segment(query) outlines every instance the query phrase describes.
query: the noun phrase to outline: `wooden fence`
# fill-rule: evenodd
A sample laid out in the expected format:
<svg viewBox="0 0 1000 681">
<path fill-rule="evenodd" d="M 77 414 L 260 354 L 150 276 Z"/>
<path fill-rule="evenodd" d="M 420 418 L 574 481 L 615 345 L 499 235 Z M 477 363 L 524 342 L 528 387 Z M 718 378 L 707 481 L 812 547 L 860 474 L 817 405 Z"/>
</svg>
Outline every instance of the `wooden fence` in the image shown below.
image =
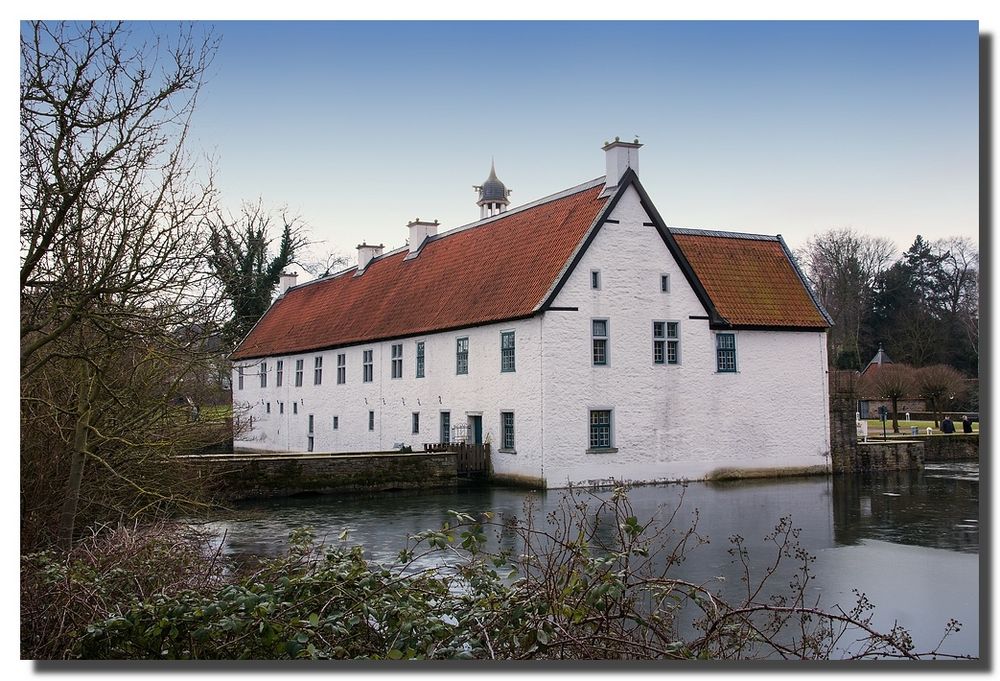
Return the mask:
<svg viewBox="0 0 1000 681">
<path fill-rule="evenodd" d="M 487 476 L 491 473 L 490 444 L 475 444 L 456 442 L 458 443 L 423 443 L 424 451 L 431 452 L 455 452 L 457 456 L 457 471 L 459 475 Z"/>
</svg>

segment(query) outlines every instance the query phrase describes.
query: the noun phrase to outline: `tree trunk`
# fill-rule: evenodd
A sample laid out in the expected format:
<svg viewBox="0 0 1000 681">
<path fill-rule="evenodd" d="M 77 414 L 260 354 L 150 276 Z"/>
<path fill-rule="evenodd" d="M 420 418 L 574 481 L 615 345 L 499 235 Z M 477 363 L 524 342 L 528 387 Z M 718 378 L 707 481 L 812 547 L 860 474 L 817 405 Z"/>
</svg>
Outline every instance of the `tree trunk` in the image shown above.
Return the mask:
<svg viewBox="0 0 1000 681">
<path fill-rule="evenodd" d="M 89 367 L 86 367 L 82 378 L 78 397 L 77 416 L 72 446 L 70 470 L 60 516 L 57 539 L 58 546 L 68 552 L 72 547 L 75 521 L 79 500 L 84 468 L 86 460 L 94 382 Z"/>
<path fill-rule="evenodd" d="M 899 434 L 898 413 L 898 403 L 897 398 L 892 398 L 892 428 L 894 434 Z"/>
</svg>

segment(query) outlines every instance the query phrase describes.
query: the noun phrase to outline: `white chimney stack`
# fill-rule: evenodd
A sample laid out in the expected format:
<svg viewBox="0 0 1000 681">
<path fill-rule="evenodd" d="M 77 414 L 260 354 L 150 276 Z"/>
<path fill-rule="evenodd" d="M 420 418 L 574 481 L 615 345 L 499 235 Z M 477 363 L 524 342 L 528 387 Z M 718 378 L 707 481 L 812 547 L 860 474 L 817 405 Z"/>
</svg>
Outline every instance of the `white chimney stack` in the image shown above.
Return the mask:
<svg viewBox="0 0 1000 681">
<path fill-rule="evenodd" d="M 437 220 L 431 222 L 421 221 L 418 217 L 416 219 L 408 223 L 409 235 L 409 252 L 414 253 L 418 251 L 427 237 L 436 235 L 439 224 Z"/>
<path fill-rule="evenodd" d="M 358 253 L 357 270 L 356 275 L 362 273 L 368 265 L 372 259 L 382 254 L 384 248 L 384 244 L 374 245 L 369 245 L 363 242 L 357 246 Z"/>
<path fill-rule="evenodd" d="M 282 272 L 279 279 L 279 296 L 284 294 L 288 289 L 295 286 L 297 281 L 297 272 Z"/>
<path fill-rule="evenodd" d="M 616 136 L 614 142 L 607 143 L 602 147 L 606 153 L 606 190 L 616 189 L 621 178 L 629 167 L 638 174 L 638 149 L 642 146 L 637 138 L 632 142 L 623 142 Z"/>
</svg>

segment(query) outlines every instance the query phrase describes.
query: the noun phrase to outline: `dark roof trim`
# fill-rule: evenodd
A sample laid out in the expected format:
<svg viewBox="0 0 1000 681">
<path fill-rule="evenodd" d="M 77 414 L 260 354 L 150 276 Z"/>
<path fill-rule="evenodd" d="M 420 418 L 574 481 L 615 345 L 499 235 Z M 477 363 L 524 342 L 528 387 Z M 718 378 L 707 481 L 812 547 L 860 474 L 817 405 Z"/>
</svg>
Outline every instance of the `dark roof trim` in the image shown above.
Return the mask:
<svg viewBox="0 0 1000 681">
<path fill-rule="evenodd" d="M 528 314 L 485 321 L 469 324 L 441 328 L 427 329 L 417 332 L 400 335 L 372 338 L 359 341 L 320 346 L 278 353 L 255 354 L 235 359 L 230 354 L 230 359 L 235 362 L 241 362 L 270 357 L 289 356 L 327 351 L 341 348 L 365 346 L 388 341 L 423 337 L 431 334 L 444 333 L 476 328 L 484 326 L 528 319 L 537 316 L 537 313 L 533 312 Z"/>
<path fill-rule="evenodd" d="M 716 325 L 720 327 L 728 327 L 729 323 L 718 311 L 711 299 L 664 222 L 642 185 L 633 169 L 628 168 L 620 184 L 626 184 L 634 186 L 639 196 L 642 207 L 651 218 L 655 227 L 677 263 L 689 284 L 708 313 L 711 325 Z"/>
<path fill-rule="evenodd" d="M 608 219 L 629 186 L 636 188 L 642 207 L 652 219 L 655 227 L 702 304 L 708 313 L 712 323 L 723 325 L 729 324 L 718 312 L 701 283 L 697 278 L 691 266 L 670 234 L 664 222 L 639 181 L 634 169 L 628 168 L 619 181 L 614 194 L 596 219 L 594 227 L 590 230 L 581 246 L 574 255 L 569 265 L 561 275 L 557 283 L 537 310 L 544 312 L 549 309 L 575 268 L 605 222 L 614 222 Z"/>
<path fill-rule="evenodd" d="M 787 258 L 791 264 L 795 272 L 817 309 L 831 327 L 834 325 L 832 318 L 828 313 L 815 295 L 811 286 L 798 265 L 793 255 L 780 234 L 776 237 L 779 242 Z"/>
</svg>

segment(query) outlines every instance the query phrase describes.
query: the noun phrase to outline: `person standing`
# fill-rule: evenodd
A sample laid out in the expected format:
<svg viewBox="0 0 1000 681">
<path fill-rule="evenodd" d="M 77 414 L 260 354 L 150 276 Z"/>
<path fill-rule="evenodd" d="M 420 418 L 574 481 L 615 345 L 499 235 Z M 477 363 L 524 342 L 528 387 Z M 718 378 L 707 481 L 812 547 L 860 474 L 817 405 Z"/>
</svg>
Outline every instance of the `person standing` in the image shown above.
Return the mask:
<svg viewBox="0 0 1000 681">
<path fill-rule="evenodd" d="M 955 433 L 955 429 L 954 424 L 949 416 L 945 416 L 941 423 L 941 429 L 942 433 L 947 434 L 951 434 Z"/>
<path fill-rule="evenodd" d="M 973 433 L 972 422 L 968 416 L 963 414 L 962 419 L 962 423 L 963 433 Z"/>
</svg>

